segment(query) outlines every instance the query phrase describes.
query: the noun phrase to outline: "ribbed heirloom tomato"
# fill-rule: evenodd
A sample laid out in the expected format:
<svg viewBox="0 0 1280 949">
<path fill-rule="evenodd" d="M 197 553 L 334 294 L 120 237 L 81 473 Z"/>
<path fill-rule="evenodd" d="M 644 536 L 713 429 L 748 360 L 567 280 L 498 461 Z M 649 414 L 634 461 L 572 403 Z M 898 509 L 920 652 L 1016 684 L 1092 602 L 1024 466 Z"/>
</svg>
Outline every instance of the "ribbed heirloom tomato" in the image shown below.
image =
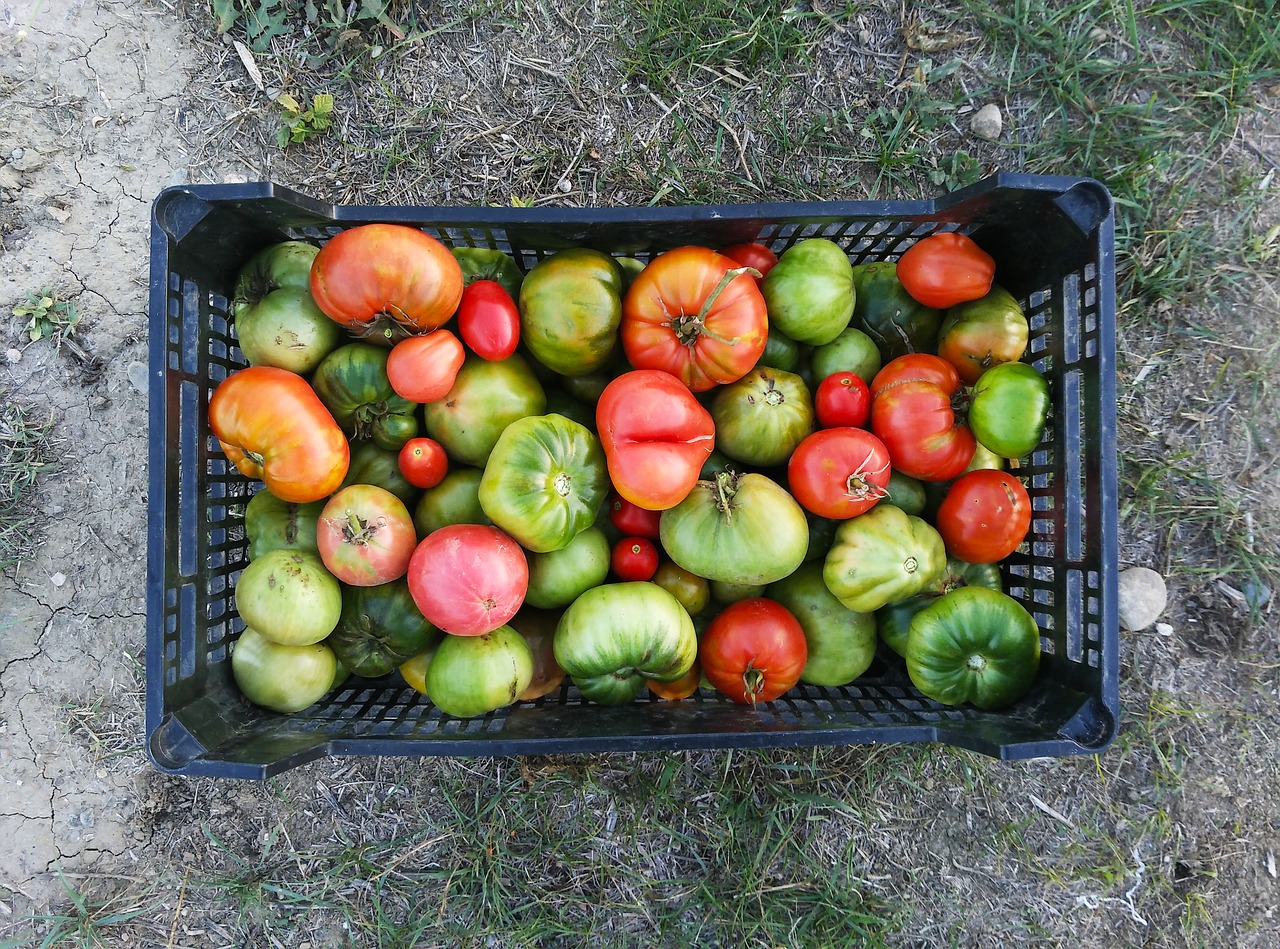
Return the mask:
<svg viewBox="0 0 1280 949">
<path fill-rule="evenodd" d="M 957 416 L 951 400 L 962 388 L 957 371 L 950 363 L 932 354 L 914 353 L 893 359 L 877 373 L 870 387 L 872 396 L 871 429 L 888 449 L 893 468 L 910 477 L 925 481 L 947 481 L 961 474 L 973 458 L 977 442 L 972 433 Z"/>
</svg>

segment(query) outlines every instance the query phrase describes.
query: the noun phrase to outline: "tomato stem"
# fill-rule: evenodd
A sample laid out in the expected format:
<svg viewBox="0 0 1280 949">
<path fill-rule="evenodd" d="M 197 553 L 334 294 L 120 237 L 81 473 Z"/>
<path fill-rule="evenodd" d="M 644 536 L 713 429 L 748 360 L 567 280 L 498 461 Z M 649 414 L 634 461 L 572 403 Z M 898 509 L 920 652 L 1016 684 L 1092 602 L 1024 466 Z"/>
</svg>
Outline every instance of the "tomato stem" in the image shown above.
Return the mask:
<svg viewBox="0 0 1280 949">
<path fill-rule="evenodd" d="M 719 296 L 738 276 L 749 274 L 755 277 L 763 276 L 754 268 L 742 267 L 728 270 L 721 277 L 717 284 L 701 305 L 697 314 L 681 314 L 671 320 L 671 327 L 680 342 L 688 347 L 694 345 L 700 337 L 706 337 L 726 345 L 737 345 L 738 339 L 727 339 L 708 329 L 705 322 Z"/>
<path fill-rule="evenodd" d="M 742 675 L 744 686 L 744 695 L 749 703 L 755 704 L 757 695 L 764 691 L 765 681 L 765 674 L 760 670 L 756 668 L 749 662 Z"/>
</svg>

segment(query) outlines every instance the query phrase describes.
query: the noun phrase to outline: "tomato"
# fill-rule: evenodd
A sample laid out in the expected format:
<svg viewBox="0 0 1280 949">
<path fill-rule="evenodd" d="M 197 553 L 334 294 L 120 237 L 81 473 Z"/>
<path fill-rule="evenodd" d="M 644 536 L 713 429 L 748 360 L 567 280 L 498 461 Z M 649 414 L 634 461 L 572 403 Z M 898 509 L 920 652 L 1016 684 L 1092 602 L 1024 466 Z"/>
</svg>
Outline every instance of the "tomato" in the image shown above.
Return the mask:
<svg viewBox="0 0 1280 949">
<path fill-rule="evenodd" d="M 891 472 L 888 450 L 875 435 L 858 428 L 841 427 L 819 430 L 802 441 L 789 460 L 787 474 L 791 492 L 805 509 L 821 517 L 837 520 L 848 519 L 867 511 L 886 495 Z"/>
<path fill-rule="evenodd" d="M 531 683 L 533 674 L 533 658 L 530 648 L 521 635 L 509 625 L 502 625 L 492 630 L 475 636 L 446 636 L 437 647 L 425 677 L 426 690 L 432 702 L 444 713 L 459 718 L 475 717 L 512 704 Z"/>
<path fill-rule="evenodd" d="M 465 357 L 464 346 L 453 333 L 446 329 L 438 329 L 425 335 L 406 338 L 396 343 L 387 358 L 386 367 L 389 382 L 398 396 L 416 403 L 431 403 L 443 398 L 452 388 Z"/>
<path fill-rule="evenodd" d="M 994 284 L 988 293 L 978 299 L 949 308 L 939 330 L 936 353 L 955 366 L 963 382 L 972 386 L 986 370 L 995 365 L 1021 360 L 1026 350 L 1029 338 L 1029 324 L 1015 298 L 1002 287 Z"/>
<path fill-rule="evenodd" d="M 254 254 L 238 273 L 233 295 L 233 309 L 237 316 L 243 307 L 255 305 L 277 289 L 290 288 L 309 290 L 311 267 L 320 248 L 306 242 L 290 240 L 271 244 Z"/>
<path fill-rule="evenodd" d="M 700 392 L 741 378 L 757 363 L 765 348 L 769 321 L 765 301 L 754 280 L 731 260 L 705 247 L 687 246 L 665 252 L 652 260 L 632 283 L 623 302 L 621 341 L 630 364 L 638 370 L 661 370 L 678 377 L 691 391 Z"/>
<path fill-rule="evenodd" d="M 596 411 L 597 425 L 612 483 L 618 494 L 646 510 L 664 510 L 675 506 L 688 496 L 697 480 L 702 466 L 716 445 L 713 417 L 676 377 L 658 370 L 633 370 L 614 379 L 601 395 Z"/>
<path fill-rule="evenodd" d="M 391 492 L 409 508 L 418 503 L 422 490 L 411 483 L 402 473 L 399 460 L 399 452 L 382 448 L 372 442 L 356 442 L 351 445 L 351 462 L 341 488 L 359 484 L 375 485 Z"/>
<path fill-rule="evenodd" d="M 444 635 L 419 612 L 405 580 L 398 580 L 375 586 L 346 586 L 343 590 L 343 606 L 339 623 L 326 641 L 340 661 L 356 675 L 375 678 L 388 674 L 400 665 L 434 645 Z"/>
<path fill-rule="evenodd" d="M 388 490 L 372 485 L 353 485 L 338 491 L 326 504 L 317 523 L 317 539 L 320 556 L 328 570 L 343 583 L 356 586 L 372 586 L 386 583 L 404 576 L 417 543 L 417 539 L 411 516 L 403 503 Z"/>
<path fill-rule="evenodd" d="M 801 352 L 800 345 L 775 328 L 770 328 L 767 333 L 765 348 L 757 363 L 757 368 L 766 367 L 795 373 L 801 365 Z"/>
<path fill-rule="evenodd" d="M 938 510 L 936 521 L 938 529 L 951 555 L 969 563 L 978 564 L 994 563 L 1010 555 L 1023 541 L 1030 527 L 1031 503 L 1025 488 L 1017 478 L 1004 471 L 992 469 L 982 469 L 962 475 L 951 487 Z"/>
<path fill-rule="evenodd" d="M 767 584 L 741 583 L 729 583 L 713 579 L 710 583 L 711 600 L 726 606 L 742 600 L 764 596 Z"/>
<path fill-rule="evenodd" d="M 922 593 L 880 608 L 875 613 L 876 629 L 879 639 L 901 656 L 905 657 L 910 624 L 915 615 L 944 595 L 962 587 L 976 585 L 1003 592 L 999 568 L 993 564 L 970 564 L 948 556 L 945 573 L 926 587 Z"/>
<path fill-rule="evenodd" d="M 448 471 L 448 459 L 444 448 L 435 440 L 425 437 L 416 437 L 407 441 L 400 451 L 397 458 L 399 470 L 412 485 L 424 489 L 435 487 L 442 481 Z"/>
<path fill-rule="evenodd" d="M 560 616 L 558 612 L 530 608 L 526 606 L 520 610 L 508 625 L 520 633 L 530 650 L 533 662 L 532 676 L 529 684 L 517 697 L 517 701 L 533 701 L 559 689 L 565 677 L 564 670 L 560 668 L 554 657 L 554 634 Z"/>
<path fill-rule="evenodd" d="M 296 645 L 275 642 L 251 627 L 242 631 L 231 651 L 231 667 L 233 676 L 239 689 L 250 702 L 283 714 L 289 714 L 303 710 L 322 698 L 333 686 L 337 669 L 335 654 L 329 646 L 320 642 Z"/>
<path fill-rule="evenodd" d="M 946 481 L 959 475 L 973 458 L 976 442 L 971 432 L 957 416 L 952 401 L 961 388 L 959 377 L 951 364 L 932 354 L 908 354 L 890 361 L 872 380 L 871 429 L 886 445 L 894 468 L 911 477 L 924 481 Z"/>
<path fill-rule="evenodd" d="M 872 380 L 882 366 L 882 356 L 876 344 L 869 335 L 856 327 L 850 326 L 829 343 L 816 347 L 811 355 L 811 368 L 815 378 L 819 381 L 836 372 L 851 371 L 864 380 Z"/>
<path fill-rule="evenodd" d="M 458 373 L 454 385 L 443 398 L 424 406 L 423 412 L 427 434 L 442 445 L 452 460 L 468 465 L 483 466 L 506 427 L 521 418 L 543 415 L 546 405 L 546 393 L 527 362 L 518 353 L 505 360 L 495 362 L 469 357 Z"/>
<path fill-rule="evenodd" d="M 864 673 L 874 659 L 876 647 L 876 627 L 874 614 L 857 612 L 846 607 L 826 587 L 821 563 L 806 563 L 789 576 L 769 586 L 765 595 L 789 611 L 801 625 L 806 639 L 808 655 L 799 679 L 815 685 L 832 687 L 845 685 Z"/>
<path fill-rule="evenodd" d="M 472 247 L 455 247 L 450 250 L 461 268 L 465 288 L 475 282 L 483 280 L 490 280 L 499 283 L 513 299 L 517 299 L 524 276 L 516 262 L 509 254 L 495 249 Z"/>
<path fill-rule="evenodd" d="M 311 385 L 347 435 L 354 440 L 370 440 L 384 449 L 397 451 L 418 432 L 417 403 L 400 397 L 391 385 L 387 371 L 388 350 L 368 343 L 356 342 L 342 346 L 324 358 L 311 376 Z"/>
<path fill-rule="evenodd" d="M 305 645 L 318 642 L 327 637 L 337 625 L 341 612 L 341 587 L 337 579 L 329 573 L 318 555 L 299 550 L 279 549 L 266 553 L 249 563 L 242 571 L 235 585 L 235 603 L 238 614 L 243 621 L 271 640 L 288 645 Z"/>
<path fill-rule="evenodd" d="M 414 510 L 414 524 L 420 539 L 442 527 L 457 524 L 491 525 L 491 521 L 481 507 L 478 494 L 483 472 L 479 469 L 467 467 L 455 467 L 449 471 L 438 486 L 424 491 Z"/>
<path fill-rule="evenodd" d="M 646 686 L 652 694 L 663 700 L 674 701 L 682 700 L 694 694 L 700 686 L 703 677 L 700 663 L 695 659 L 694 663 L 686 674 L 678 679 L 669 682 L 665 682 L 653 679 L 646 679 Z"/>
<path fill-rule="evenodd" d="M 273 549 L 299 549 L 318 554 L 316 539 L 316 523 L 324 506 L 321 500 L 304 504 L 282 501 L 264 489 L 256 493 L 245 508 L 244 521 L 245 536 L 249 543 L 247 554 L 250 561 Z"/>
<path fill-rule="evenodd" d="M 937 309 L 922 305 L 908 294 L 897 276 L 897 266 L 894 262 L 881 261 L 859 265 L 854 268 L 856 296 L 853 324 L 865 332 L 875 343 L 884 359 L 891 359 L 911 352 L 931 352 L 935 350 L 942 313 Z"/>
<path fill-rule="evenodd" d="M 921 519 L 890 505 L 880 505 L 864 514 L 843 522 L 837 530 L 835 540 L 824 561 L 823 578 L 829 590 L 849 609 L 866 613 L 922 592 L 946 570 L 946 553 L 943 541 L 937 530 Z"/>
<path fill-rule="evenodd" d="M 270 491 L 280 500 L 301 503 L 324 499 L 335 491 L 345 476 L 350 459 L 350 449 L 342 429 L 308 383 L 298 374 L 274 367 L 250 367 L 230 374 L 215 390 L 208 406 L 209 425 L 227 458 L 247 477 L 263 480 Z"/>
<path fill-rule="evenodd" d="M 708 604 L 710 596 L 709 584 L 707 580 L 688 571 L 669 560 L 664 560 L 658 567 L 651 580 L 674 596 L 691 616 L 696 616 L 704 610 Z"/>
<path fill-rule="evenodd" d="M 897 262 L 897 277 L 913 299 L 928 307 L 943 309 L 986 295 L 990 290 L 995 270 L 995 261 L 970 238 L 957 232 L 940 232 L 922 238 L 905 251 Z"/>
<path fill-rule="evenodd" d="M 657 570 L 659 559 L 658 551 L 652 540 L 642 537 L 625 537 L 613 545 L 610 561 L 612 571 L 622 581 L 647 581 L 653 578 Z"/>
<path fill-rule="evenodd" d="M 921 516 L 925 510 L 927 501 L 924 485 L 921 481 L 893 470 L 886 488 L 887 494 L 884 501 L 901 509 L 907 514 Z"/>
<path fill-rule="evenodd" d="M 609 506 L 609 516 L 611 524 L 624 535 L 644 537 L 656 540 L 659 536 L 659 525 L 661 512 L 648 510 L 632 503 L 624 498 L 615 494 L 611 499 Z"/>
<path fill-rule="evenodd" d="M 807 659 L 808 650 L 803 628 L 793 615 L 782 605 L 766 598 L 753 598 L 740 601 L 726 608 L 712 620 L 699 642 L 699 659 L 705 675 L 714 687 L 736 703 L 747 704 L 772 701 L 793 687 L 799 680 Z"/>
<path fill-rule="evenodd" d="M 564 608 L 585 591 L 606 581 L 610 567 L 610 546 L 607 538 L 599 528 L 592 526 L 578 533 L 566 546 L 549 552 L 528 554 L 529 583 L 525 601 L 529 606 L 542 609 Z"/>
<path fill-rule="evenodd" d="M 445 632 L 463 636 L 481 635 L 507 623 L 523 603 L 528 584 L 528 565 L 525 553 L 511 537 L 495 527 L 475 525 L 453 525 L 438 529 L 419 542 L 410 560 L 408 571 L 408 584 L 416 604 L 426 618 Z"/>
<path fill-rule="evenodd" d="M 427 697 L 426 676 L 435 653 L 436 645 L 432 645 L 422 652 L 407 660 L 398 667 L 399 672 L 407 685 Z"/>
<path fill-rule="evenodd" d="M 854 372 L 842 371 L 827 376 L 819 384 L 814 396 L 814 411 L 818 423 L 822 428 L 845 427 L 863 428 L 870 419 L 870 392 L 866 382 Z"/>
<path fill-rule="evenodd" d="M 781 464 L 813 429 L 814 421 L 813 405 L 808 388 L 799 375 L 765 367 L 756 367 L 737 381 L 722 387 L 717 391 L 711 405 L 718 448 L 730 457 L 750 465 L 765 467 Z"/>
<path fill-rule="evenodd" d="M 1030 453 L 1039 443 L 1042 437 L 1050 405 L 1050 392 L 1048 382 L 1040 372 L 1026 363 L 1007 361 L 985 371 L 973 386 L 968 414 L 969 427 L 981 445 L 1002 458 L 1019 458 Z"/>
<path fill-rule="evenodd" d="M 374 223 L 351 228 L 332 237 L 319 251 L 311 267 L 310 289 L 316 304 L 338 324 L 354 334 L 385 343 L 434 330 L 452 317 L 458 306 L 463 289 L 463 275 L 457 260 L 438 240 L 415 228 L 396 224 Z"/>
<path fill-rule="evenodd" d="M 855 294 L 852 266 L 844 250 L 826 238 L 809 238 L 786 249 L 760 286 L 767 305 L 769 323 L 799 343 L 817 346 L 829 343 L 848 327 L 854 310 Z"/>
<path fill-rule="evenodd" d="M 622 270 L 612 256 L 581 246 L 558 251 L 538 263 L 525 278 L 520 290 L 519 303 L 521 339 L 535 360 L 556 373 L 563 375 L 583 375 L 601 368 L 608 360 L 617 344 L 619 327 L 622 317 Z"/>
<path fill-rule="evenodd" d="M 273 291 L 256 303 L 237 305 L 234 320 L 236 338 L 245 359 L 250 365 L 274 366 L 302 374 L 310 373 L 327 354 L 337 347 L 342 339 L 342 330 L 318 308 L 305 287 L 283 287 Z"/>
<path fill-rule="evenodd" d="M 501 284 L 491 280 L 479 280 L 469 284 L 464 288 L 457 314 L 458 329 L 466 345 L 481 358 L 494 361 L 502 360 L 513 354 L 519 342 L 520 318 L 518 308 L 510 293 Z"/>
<path fill-rule="evenodd" d="M 741 267 L 750 268 L 758 271 L 759 276 L 752 275 L 758 284 L 778 263 L 778 257 L 770 248 L 759 242 L 733 244 L 719 249 L 720 254 L 733 260 Z"/>
</svg>

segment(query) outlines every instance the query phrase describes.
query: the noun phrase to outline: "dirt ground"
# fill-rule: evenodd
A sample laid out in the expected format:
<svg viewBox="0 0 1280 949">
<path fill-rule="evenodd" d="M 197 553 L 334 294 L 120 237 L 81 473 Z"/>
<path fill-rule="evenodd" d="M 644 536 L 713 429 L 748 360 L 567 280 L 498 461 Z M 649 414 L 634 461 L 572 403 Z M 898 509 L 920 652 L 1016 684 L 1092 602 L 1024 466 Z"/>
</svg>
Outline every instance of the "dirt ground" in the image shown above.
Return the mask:
<svg viewBox="0 0 1280 949">
<path fill-rule="evenodd" d="M 21 568 L 0 575 L 0 841 L 0 919 L 0 923 L 65 901 L 68 886 L 95 879 L 178 880 L 211 849 L 200 820 L 244 818 L 231 846 L 249 851 L 288 816 L 277 792 L 259 785 L 171 779 L 157 773 L 142 754 L 146 567 L 148 244 L 150 201 L 169 184 L 257 179 L 272 172 L 257 150 L 220 149 L 247 84 L 242 76 L 233 87 L 194 67 L 210 60 L 164 0 L 0 0 L 0 336 L 0 397 L 48 409 L 60 469 L 41 490 L 40 542 Z M 1138 718 L 1177 759 L 1183 793 L 1173 805 L 1162 784 L 1174 765 L 1123 741 L 1112 754 L 1104 811 L 1092 809 L 1098 778 L 1090 766 L 1029 765 L 996 780 L 1023 803 L 1028 853 L 1060 852 L 1071 830 L 1094 819 L 1162 820 L 1162 852 L 1141 852 L 1145 830 L 1120 828 L 1114 839 L 1134 842 L 1133 851 L 1113 854 L 1115 879 L 1108 885 L 1049 888 L 1043 880 L 1012 878 L 1005 884 L 954 883 L 956 900 L 1012 887 L 1018 899 L 990 905 L 993 921 L 1019 919 L 1029 905 L 1079 920 L 1080 944 L 1143 943 L 1150 932 L 1134 900 L 1150 867 L 1181 886 L 1185 904 L 1161 900 L 1160 912 L 1222 914 L 1203 930 L 1231 945 L 1280 944 L 1280 893 L 1276 865 L 1280 843 L 1276 631 L 1246 627 L 1232 592 L 1204 584 L 1191 600 L 1175 586 L 1166 626 L 1125 637 L 1126 700 L 1141 702 Z M 931 862 L 931 847 L 949 848 L 950 873 L 984 861 L 962 809 L 941 826 L 937 814 L 901 818 L 917 844 L 868 843 L 902 862 L 889 872 L 906 886 Z M 84 318 L 70 345 L 28 344 L 8 314 L 29 292 L 47 285 L 74 299 Z M 335 787 L 377 785 L 378 767 L 335 761 L 315 763 L 284 779 L 301 808 L 332 814 Z M 1177 558 L 1164 524 L 1125 538 L 1122 562 L 1167 570 Z M 1190 430 L 1159 425 L 1165 402 L 1136 409 L 1171 439 L 1191 439 Z M 1123 339 L 1130 382 L 1141 369 L 1142 339 Z M 340 198 L 350 183 L 329 179 L 325 198 Z M 1025 805 L 1057 786 L 1048 811 Z M 960 944 L 987 944 L 991 933 L 967 932 Z M 315 934 L 315 945 L 340 944 L 340 934 Z M 295 169 L 294 187 L 314 185 Z M 372 195 L 394 201 L 390 189 Z"/>
</svg>

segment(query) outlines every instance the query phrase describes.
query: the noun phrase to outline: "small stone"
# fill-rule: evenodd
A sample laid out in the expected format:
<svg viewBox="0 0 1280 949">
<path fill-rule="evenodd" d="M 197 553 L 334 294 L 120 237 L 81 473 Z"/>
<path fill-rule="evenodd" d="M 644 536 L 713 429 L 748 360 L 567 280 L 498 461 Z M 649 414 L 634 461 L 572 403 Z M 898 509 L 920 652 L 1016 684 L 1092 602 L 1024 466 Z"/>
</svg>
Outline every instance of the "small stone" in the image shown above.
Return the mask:
<svg viewBox="0 0 1280 949">
<path fill-rule="evenodd" d="M 13 148 L 8 156 L 15 161 L 22 159 L 25 153 L 24 148 Z"/>
<path fill-rule="evenodd" d="M 1164 637 L 1172 636 L 1174 631 L 1171 624 L 1161 622 L 1156 624 L 1155 629 L 1158 634 Z"/>
<path fill-rule="evenodd" d="M 65 209 L 51 205 L 46 208 L 48 215 L 60 224 L 64 224 L 68 222 L 71 216 L 71 212 Z"/>
<path fill-rule="evenodd" d="M 21 351 L 15 348 L 9 348 L 5 354 L 6 362 L 11 365 L 14 365 L 21 361 L 23 355 Z"/>
<path fill-rule="evenodd" d="M 129 364 L 127 371 L 127 377 L 129 382 L 137 392 L 144 394 L 148 392 L 148 381 L 149 379 L 147 365 L 136 361 Z"/>
<path fill-rule="evenodd" d="M 1157 572 L 1147 567 L 1132 567 L 1121 572 L 1118 584 L 1118 609 L 1120 626 L 1128 630 L 1135 631 L 1147 628 L 1162 614 L 1167 603 L 1167 590 L 1164 578 Z"/>
<path fill-rule="evenodd" d="M 50 578 L 53 585 L 60 588 L 66 583 L 67 577 L 62 572 L 57 572 Z"/>
<path fill-rule="evenodd" d="M 972 132 L 978 137 L 990 140 L 998 139 L 1002 130 L 1002 115 L 998 106 L 994 103 L 988 103 L 975 113 L 970 122 Z"/>
<path fill-rule="evenodd" d="M 566 179 L 560 179 L 556 185 L 558 192 L 567 193 L 572 190 L 572 184 Z"/>
</svg>

